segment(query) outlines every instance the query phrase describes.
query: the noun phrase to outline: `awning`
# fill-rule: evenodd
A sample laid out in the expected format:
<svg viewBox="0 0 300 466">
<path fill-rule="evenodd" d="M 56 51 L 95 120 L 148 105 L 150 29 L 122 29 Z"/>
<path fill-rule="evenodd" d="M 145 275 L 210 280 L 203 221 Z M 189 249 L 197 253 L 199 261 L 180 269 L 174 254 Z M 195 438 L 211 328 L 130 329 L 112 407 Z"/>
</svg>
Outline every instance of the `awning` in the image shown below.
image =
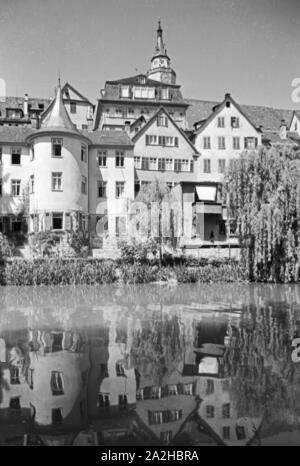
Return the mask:
<svg viewBox="0 0 300 466">
<path fill-rule="evenodd" d="M 196 186 L 196 190 L 198 197 L 200 201 L 216 201 L 217 187 L 215 186 Z"/>
</svg>

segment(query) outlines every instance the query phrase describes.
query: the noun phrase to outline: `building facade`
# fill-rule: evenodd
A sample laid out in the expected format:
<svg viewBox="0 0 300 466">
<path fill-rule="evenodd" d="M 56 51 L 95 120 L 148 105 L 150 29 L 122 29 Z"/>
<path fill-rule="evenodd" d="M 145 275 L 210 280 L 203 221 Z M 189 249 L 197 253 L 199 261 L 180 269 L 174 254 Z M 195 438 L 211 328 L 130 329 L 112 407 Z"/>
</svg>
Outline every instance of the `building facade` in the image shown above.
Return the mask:
<svg viewBox="0 0 300 466">
<path fill-rule="evenodd" d="M 18 98 L 7 98 L 0 106 L 0 232 L 17 236 L 40 231 L 65 231 L 80 230 L 88 234 L 92 248 L 116 247 L 116 239 L 127 235 L 132 202 L 139 192 L 142 185 L 158 179 L 170 188 L 178 214 L 179 224 L 178 234 L 182 239 L 181 244 L 186 247 L 234 245 L 236 240 L 226 228 L 227 214 L 222 195 L 222 183 L 225 171 L 231 159 L 236 158 L 244 151 L 257 151 L 261 146 L 284 145 L 298 149 L 300 144 L 300 120 L 297 112 L 270 108 L 240 105 L 227 92 L 222 102 L 210 102 L 184 99 L 165 46 L 162 27 L 159 21 L 154 52 L 148 72 L 127 78 L 106 81 L 96 106 L 67 82 L 62 88 L 59 83 L 54 99 Z"/>
</svg>

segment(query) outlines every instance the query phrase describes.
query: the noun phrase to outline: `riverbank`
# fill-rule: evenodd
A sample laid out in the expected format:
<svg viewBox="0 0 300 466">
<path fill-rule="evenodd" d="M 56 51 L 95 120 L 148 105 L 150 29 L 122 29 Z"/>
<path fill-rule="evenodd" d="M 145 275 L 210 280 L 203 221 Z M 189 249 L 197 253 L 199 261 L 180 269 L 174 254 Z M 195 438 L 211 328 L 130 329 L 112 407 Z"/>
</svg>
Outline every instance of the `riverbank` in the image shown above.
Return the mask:
<svg viewBox="0 0 300 466">
<path fill-rule="evenodd" d="M 231 259 L 221 259 L 217 260 L 180 258 L 175 260 L 171 259 L 160 264 L 156 261 L 150 261 L 143 263 L 128 263 L 121 260 L 79 259 L 38 259 L 30 260 L 14 258 L 3 262 L 0 269 L 0 286 L 7 286 L 76 285 L 91 285 L 116 283 L 133 284 L 140 284 L 175 281 L 179 283 L 188 283 L 243 282 L 247 281 L 246 275 L 238 261 Z"/>
</svg>

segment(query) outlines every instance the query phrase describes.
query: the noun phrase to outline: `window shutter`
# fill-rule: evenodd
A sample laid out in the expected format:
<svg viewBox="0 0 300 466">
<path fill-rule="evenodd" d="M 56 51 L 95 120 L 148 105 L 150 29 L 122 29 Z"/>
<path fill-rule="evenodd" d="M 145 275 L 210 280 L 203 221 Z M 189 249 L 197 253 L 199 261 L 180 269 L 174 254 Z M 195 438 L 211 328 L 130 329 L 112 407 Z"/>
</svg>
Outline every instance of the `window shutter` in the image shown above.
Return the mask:
<svg viewBox="0 0 300 466">
<path fill-rule="evenodd" d="M 68 212 L 65 216 L 65 229 L 67 230 L 71 230 L 71 217 L 69 213 Z"/>
<path fill-rule="evenodd" d="M 178 147 L 178 137 L 175 137 L 175 147 Z"/>
<path fill-rule="evenodd" d="M 247 149 L 247 138 L 244 138 L 244 148 Z"/>
<path fill-rule="evenodd" d="M 45 228 L 47 231 L 51 229 L 51 214 L 46 214 L 45 223 Z"/>
<path fill-rule="evenodd" d="M 168 119 L 166 115 L 165 116 L 165 126 L 168 127 Z"/>
<path fill-rule="evenodd" d="M 183 384 L 179 383 L 178 385 L 177 383 L 177 388 L 178 394 L 183 394 Z"/>
<path fill-rule="evenodd" d="M 146 135 L 146 145 L 149 145 L 149 135 Z"/>
<path fill-rule="evenodd" d="M 165 136 L 162 136 L 162 145 L 165 146 L 166 145 L 166 141 L 165 143 L 166 139 Z"/>
<path fill-rule="evenodd" d="M 255 138 L 255 149 L 258 145 L 258 138 Z"/>
</svg>

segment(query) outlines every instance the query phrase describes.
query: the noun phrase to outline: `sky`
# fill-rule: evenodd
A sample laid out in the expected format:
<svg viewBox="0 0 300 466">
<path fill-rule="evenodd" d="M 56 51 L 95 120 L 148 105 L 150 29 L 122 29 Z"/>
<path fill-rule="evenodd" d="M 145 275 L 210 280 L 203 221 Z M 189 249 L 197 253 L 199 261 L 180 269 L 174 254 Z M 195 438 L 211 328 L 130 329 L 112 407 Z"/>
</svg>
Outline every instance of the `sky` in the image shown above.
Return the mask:
<svg viewBox="0 0 300 466">
<path fill-rule="evenodd" d="M 294 103 L 291 98 L 293 78 L 300 77 L 300 0 L 0 0 L 0 79 L 5 79 L 7 95 L 23 96 L 26 92 L 33 97 L 49 97 L 53 95 L 59 72 L 63 83 L 67 81 L 95 103 L 106 81 L 146 72 L 150 66 L 150 60 L 154 50 L 158 17 L 161 18 L 165 41 L 172 64 L 177 74 L 177 83 L 181 85 L 184 97 L 208 100 L 222 100 L 227 91 L 241 104 L 265 105 L 283 108 L 300 109 L 300 103 Z"/>
</svg>

